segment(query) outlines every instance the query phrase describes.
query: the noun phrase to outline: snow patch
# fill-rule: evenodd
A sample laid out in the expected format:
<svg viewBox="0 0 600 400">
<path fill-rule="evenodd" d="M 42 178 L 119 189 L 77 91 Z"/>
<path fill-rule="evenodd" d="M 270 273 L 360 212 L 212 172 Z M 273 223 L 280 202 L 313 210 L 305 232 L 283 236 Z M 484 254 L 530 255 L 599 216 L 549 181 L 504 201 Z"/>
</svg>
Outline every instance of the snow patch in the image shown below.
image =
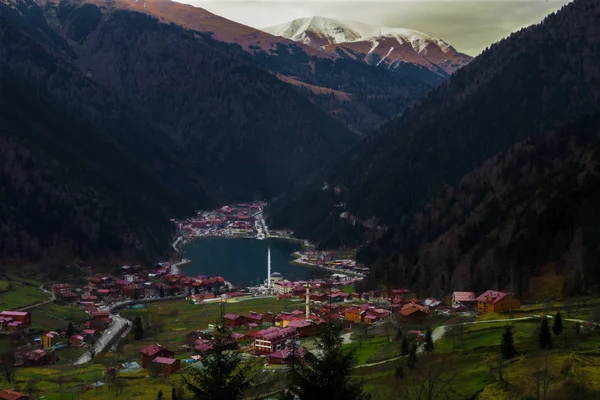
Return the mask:
<svg viewBox="0 0 600 400">
<path fill-rule="evenodd" d="M 374 50 L 378 47 L 379 43 L 377 40 L 373 40 L 371 49 L 369 51 L 367 55 L 371 55 Z"/>
<path fill-rule="evenodd" d="M 394 49 L 393 45 L 388 52 L 376 65 L 378 66 L 391 54 Z"/>
</svg>

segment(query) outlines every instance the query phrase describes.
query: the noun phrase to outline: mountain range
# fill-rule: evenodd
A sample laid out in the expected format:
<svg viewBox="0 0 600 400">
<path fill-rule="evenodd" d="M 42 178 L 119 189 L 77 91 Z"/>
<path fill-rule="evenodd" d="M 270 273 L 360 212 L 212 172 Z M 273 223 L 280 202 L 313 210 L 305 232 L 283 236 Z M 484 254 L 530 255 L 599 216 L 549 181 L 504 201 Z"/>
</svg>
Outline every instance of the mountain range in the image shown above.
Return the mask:
<svg viewBox="0 0 600 400">
<path fill-rule="evenodd" d="M 353 21 L 346 21 L 320 17 L 298 19 L 283 24 L 263 29 L 268 33 L 286 38 L 343 58 L 357 60 L 372 65 L 385 67 L 391 70 L 402 69 L 406 64 L 428 70 L 443 77 L 447 77 L 472 61 L 472 57 L 458 52 L 450 44 L 421 32 L 409 29 L 376 26 Z"/>
<path fill-rule="evenodd" d="M 422 56 L 415 62 L 397 63 L 393 71 L 386 68 L 374 68 L 361 60 L 346 55 L 320 49 L 245 26 L 215 15 L 203 9 L 166 0 L 148 0 L 144 1 L 121 0 L 111 3 L 111 7 L 130 10 L 151 15 L 162 21 L 176 24 L 203 34 L 221 45 L 229 43 L 228 50 L 269 71 L 286 83 L 290 84 L 328 114 L 347 126 L 359 136 L 364 136 L 375 130 L 380 124 L 401 113 L 409 106 L 443 81 L 449 74 L 438 69 L 434 72 L 418 63 L 424 63 Z M 464 63 L 469 62 L 468 56 Z"/>
<path fill-rule="evenodd" d="M 274 199 L 269 211 L 272 226 L 293 228 L 299 236 L 317 241 L 321 247 L 360 246 L 359 259 L 371 267 L 368 284 L 406 285 L 421 293 L 439 295 L 459 289 L 480 291 L 489 288 L 513 290 L 526 298 L 596 292 L 600 285 L 596 264 L 600 259 L 599 205 L 600 159 L 600 76 L 598 51 L 600 6 L 592 0 L 576 0 L 539 24 L 519 31 L 491 46 L 473 61 L 445 42 L 416 31 L 318 18 L 297 20 L 262 32 L 227 20 L 197 8 L 169 1 L 0 0 L 0 172 L 3 184 L 0 190 L 0 256 L 3 262 L 26 259 L 44 265 L 85 260 L 104 266 L 111 262 L 149 261 L 165 255 L 172 232 L 168 219 L 235 200 Z"/>
<path fill-rule="evenodd" d="M 597 225 L 598 134 L 599 62 L 597 48 L 600 35 L 596 21 L 600 14 L 600 4 L 591 0 L 577 0 L 545 19 L 542 23 L 520 31 L 492 46 L 405 113 L 391 121 L 348 153 L 338 164 L 298 183 L 296 188 L 273 204 L 271 216 L 275 223 L 295 228 L 299 235 L 320 240 L 322 246 L 369 243 L 359 251 L 359 260 L 372 266 L 372 281 L 412 287 L 433 294 L 447 293 L 451 288 L 480 291 L 490 288 L 515 290 L 520 295 L 541 297 L 595 291 L 600 282 L 596 267 L 599 255 Z M 552 285 L 543 284 L 550 276 Z"/>
</svg>

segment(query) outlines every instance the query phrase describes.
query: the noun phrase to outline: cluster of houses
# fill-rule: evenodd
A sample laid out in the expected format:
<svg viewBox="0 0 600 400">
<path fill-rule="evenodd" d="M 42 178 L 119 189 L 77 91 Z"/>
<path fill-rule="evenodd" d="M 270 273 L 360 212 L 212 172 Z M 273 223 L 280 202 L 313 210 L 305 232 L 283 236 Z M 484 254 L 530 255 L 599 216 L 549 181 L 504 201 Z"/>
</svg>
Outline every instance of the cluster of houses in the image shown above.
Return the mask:
<svg viewBox="0 0 600 400">
<path fill-rule="evenodd" d="M 478 314 L 493 313 L 498 313 L 512 310 L 520 308 L 520 301 L 517 299 L 510 293 L 492 290 L 487 290 L 487 291 L 478 296 L 473 292 L 454 292 L 452 296 L 452 305 L 454 309 L 473 311 L 477 311 Z"/>
<path fill-rule="evenodd" d="M 172 274 L 170 263 L 160 263 L 155 269 L 144 269 L 139 266 L 122 266 L 123 275 L 120 279 L 110 276 L 95 276 L 88 278 L 88 283 L 84 287 L 73 289 L 69 283 L 54 284 L 52 288 L 58 302 L 65 304 L 79 306 L 90 313 L 94 311 L 99 303 L 112 303 L 132 299 L 153 298 L 186 294 L 199 294 L 209 298 L 214 293 L 227 287 L 227 282 L 221 277 L 213 277 L 205 276 L 189 277 L 182 274 Z"/>
<path fill-rule="evenodd" d="M 29 312 L 17 311 L 2 311 L 0 314 L 0 332 L 11 332 L 28 329 L 32 323 L 31 315 Z"/>
<path fill-rule="evenodd" d="M 254 225 L 254 216 L 261 213 L 264 207 L 264 203 L 244 203 L 234 205 L 221 207 L 220 209 L 208 212 L 198 212 L 196 217 L 191 218 L 181 221 L 173 221 L 176 225 L 179 233 L 187 237 L 195 237 L 209 235 L 235 236 L 240 235 L 247 235 L 249 238 L 252 233 Z"/>
<path fill-rule="evenodd" d="M 301 257 L 298 261 L 312 265 L 344 271 L 348 271 L 360 274 L 368 273 L 369 269 L 368 267 L 357 265 L 356 261 L 352 258 L 339 258 L 337 252 L 333 251 L 327 251 L 311 250 L 307 249 L 300 252 L 299 253 Z"/>
</svg>

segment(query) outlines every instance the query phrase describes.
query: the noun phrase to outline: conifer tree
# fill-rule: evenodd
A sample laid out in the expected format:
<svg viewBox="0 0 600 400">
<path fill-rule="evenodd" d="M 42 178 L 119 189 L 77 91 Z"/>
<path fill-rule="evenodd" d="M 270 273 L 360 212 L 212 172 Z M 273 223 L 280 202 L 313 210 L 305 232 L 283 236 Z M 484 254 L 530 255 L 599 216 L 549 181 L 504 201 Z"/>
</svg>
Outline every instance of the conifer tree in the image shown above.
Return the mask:
<svg viewBox="0 0 600 400">
<path fill-rule="evenodd" d="M 164 396 L 162 390 L 159 390 L 159 391 L 157 395 L 157 400 L 164 400 Z"/>
<path fill-rule="evenodd" d="M 546 349 L 550 349 L 552 346 L 552 338 L 549 325 L 548 320 L 547 318 L 543 318 L 541 322 L 540 329 L 538 337 L 539 343 L 541 348 Z"/>
<path fill-rule="evenodd" d="M 407 365 L 410 370 L 414 369 L 416 365 L 417 359 L 417 345 L 413 343 L 413 344 L 410 349 L 408 356 Z"/>
<path fill-rule="evenodd" d="M 403 337 L 401 344 L 401 355 L 404 356 L 408 355 L 410 350 L 408 341 L 406 337 Z"/>
<path fill-rule="evenodd" d="M 365 395 L 359 382 L 354 381 L 351 377 L 351 372 L 357 361 L 356 351 L 342 349 L 342 327 L 328 321 L 319 331 L 317 339 L 318 353 L 305 352 L 304 362 L 296 364 L 295 368 L 289 370 L 288 381 L 291 390 L 302 399 L 325 399 L 334 400 L 338 399 L 351 400 L 365 399 Z"/>
<path fill-rule="evenodd" d="M 552 331 L 556 337 L 559 337 L 563 330 L 564 329 L 562 321 L 562 316 L 560 312 L 557 312 L 557 313 L 553 321 Z"/>
<path fill-rule="evenodd" d="M 134 339 L 136 340 L 140 340 L 144 338 L 144 333 L 143 326 L 141 318 L 138 315 L 134 320 L 133 327 Z"/>
<path fill-rule="evenodd" d="M 195 398 L 206 400 L 235 400 L 243 398 L 244 393 L 250 386 L 249 374 L 251 366 L 242 364 L 242 358 L 238 343 L 231 339 L 230 331 L 225 327 L 222 308 L 220 318 L 216 323 L 211 342 L 213 351 L 203 359 L 204 369 L 189 367 L 184 377 L 184 381 L 188 388 L 195 394 Z"/>
<path fill-rule="evenodd" d="M 434 345 L 433 340 L 432 333 L 430 329 L 427 329 L 424 340 L 424 350 L 427 352 L 431 353 L 434 349 Z"/>
<path fill-rule="evenodd" d="M 505 360 L 510 359 L 516 355 L 516 350 L 514 346 L 514 339 L 512 331 L 510 326 L 506 326 L 502 335 L 501 342 L 501 353 Z"/>
<path fill-rule="evenodd" d="M 73 322 L 69 322 L 66 333 L 68 338 L 70 338 L 74 333 L 74 327 L 72 323 Z"/>
</svg>

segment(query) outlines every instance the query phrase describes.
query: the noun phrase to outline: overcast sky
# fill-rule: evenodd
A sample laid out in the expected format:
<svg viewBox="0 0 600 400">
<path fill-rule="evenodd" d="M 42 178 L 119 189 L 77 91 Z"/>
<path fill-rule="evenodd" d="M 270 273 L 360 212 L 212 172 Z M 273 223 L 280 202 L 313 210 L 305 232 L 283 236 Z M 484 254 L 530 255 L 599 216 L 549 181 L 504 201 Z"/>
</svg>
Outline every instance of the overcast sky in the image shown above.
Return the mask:
<svg viewBox="0 0 600 400">
<path fill-rule="evenodd" d="M 267 27 L 302 17 L 319 16 L 358 21 L 377 25 L 415 29 L 442 39 L 451 44 L 460 51 L 475 56 L 492 43 L 523 27 L 539 22 L 548 14 L 558 9 L 571 0 L 425 0 L 379 1 L 309 0 L 300 2 L 292 0 L 265 1 L 249 0 L 177 0 L 201 7 L 231 20 L 257 28 Z"/>
</svg>

